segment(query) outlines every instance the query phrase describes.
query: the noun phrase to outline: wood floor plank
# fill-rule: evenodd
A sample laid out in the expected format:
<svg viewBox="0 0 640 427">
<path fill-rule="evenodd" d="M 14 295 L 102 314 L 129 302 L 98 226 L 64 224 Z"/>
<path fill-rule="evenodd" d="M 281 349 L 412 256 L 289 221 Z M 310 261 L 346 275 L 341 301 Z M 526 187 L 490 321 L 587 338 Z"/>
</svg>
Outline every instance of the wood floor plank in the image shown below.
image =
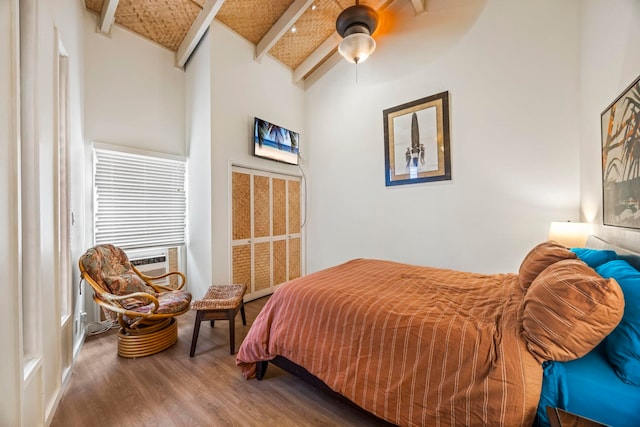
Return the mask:
<svg viewBox="0 0 640 427">
<path fill-rule="evenodd" d="M 87 339 L 74 366 L 72 376 L 51 423 L 51 427 L 93 426 L 97 427 L 188 426 L 226 427 L 231 426 L 382 426 L 380 421 L 328 395 L 270 364 L 264 381 L 245 380 L 235 364 L 235 355 L 229 355 L 228 322 L 216 320 L 216 326 L 212 329 L 207 321 L 202 323 L 195 356 L 190 358 L 189 353 L 195 313 L 190 312 L 178 318 L 179 339 L 176 345 L 156 355 L 135 359 L 117 357 L 117 339 L 116 330 Z M 269 298 L 262 298 L 245 304 L 248 326 L 243 326 L 239 314 L 236 319 L 236 347 L 242 342 L 252 322 Z"/>
</svg>

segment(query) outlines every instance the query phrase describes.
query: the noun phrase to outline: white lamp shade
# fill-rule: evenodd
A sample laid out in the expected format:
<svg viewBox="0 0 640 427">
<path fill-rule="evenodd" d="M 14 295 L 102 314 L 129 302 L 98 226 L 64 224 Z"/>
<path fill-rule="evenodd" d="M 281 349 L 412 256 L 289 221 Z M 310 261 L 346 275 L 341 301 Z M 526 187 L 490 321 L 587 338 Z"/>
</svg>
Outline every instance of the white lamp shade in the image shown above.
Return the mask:
<svg viewBox="0 0 640 427">
<path fill-rule="evenodd" d="M 589 223 L 569 222 L 552 222 L 549 233 L 549 240 L 553 240 L 563 245 L 568 248 L 581 247 L 585 246 L 587 238 L 591 231 L 591 227 Z"/>
<path fill-rule="evenodd" d="M 376 44 L 375 40 L 370 35 L 363 33 L 354 33 L 345 37 L 340 43 L 338 49 L 339 52 L 344 58 L 353 63 L 361 63 L 375 50 Z"/>
</svg>

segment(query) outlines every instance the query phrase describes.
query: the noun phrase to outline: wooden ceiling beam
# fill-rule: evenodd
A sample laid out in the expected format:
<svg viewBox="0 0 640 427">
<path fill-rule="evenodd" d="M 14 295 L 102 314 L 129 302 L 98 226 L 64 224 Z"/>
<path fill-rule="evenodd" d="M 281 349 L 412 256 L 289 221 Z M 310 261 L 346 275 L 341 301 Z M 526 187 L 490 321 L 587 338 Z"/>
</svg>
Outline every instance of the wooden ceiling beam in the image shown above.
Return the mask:
<svg viewBox="0 0 640 427">
<path fill-rule="evenodd" d="M 176 55 L 176 63 L 178 67 L 183 67 L 186 63 L 223 4 L 225 0 L 207 0 L 202 9 L 198 15 L 178 48 Z"/>
<path fill-rule="evenodd" d="M 335 32 L 328 38 L 313 52 L 293 71 L 293 78 L 294 82 L 298 82 L 305 78 L 305 76 L 315 68 L 319 63 L 327 58 L 337 47 L 342 39 L 342 37 L 336 32 Z"/>
<path fill-rule="evenodd" d="M 419 14 L 425 11 L 425 1 L 427 0 L 411 0 L 411 2 L 414 8 L 416 14 Z"/>
<path fill-rule="evenodd" d="M 323 76 L 335 66 L 345 60 L 338 51 L 336 51 L 331 55 L 319 65 L 305 78 L 303 82 L 305 90 L 309 88 L 319 80 Z"/>
<path fill-rule="evenodd" d="M 314 2 L 314 0 L 295 0 L 278 20 L 262 38 L 256 46 L 256 50 L 255 59 L 260 61 L 264 55 L 268 52 L 299 18 Z"/>
<path fill-rule="evenodd" d="M 104 0 L 101 13 L 98 19 L 98 30 L 105 34 L 109 34 L 115 19 L 115 12 L 118 6 L 119 0 Z"/>
</svg>

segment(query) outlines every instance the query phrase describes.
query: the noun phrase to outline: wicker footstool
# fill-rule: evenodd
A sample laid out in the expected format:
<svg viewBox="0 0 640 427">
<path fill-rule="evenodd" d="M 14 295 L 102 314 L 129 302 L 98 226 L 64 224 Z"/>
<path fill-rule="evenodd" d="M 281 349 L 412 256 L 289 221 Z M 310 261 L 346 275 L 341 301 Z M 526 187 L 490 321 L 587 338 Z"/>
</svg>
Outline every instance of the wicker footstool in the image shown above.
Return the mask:
<svg viewBox="0 0 640 427">
<path fill-rule="evenodd" d="M 194 356 L 196 346 L 201 322 L 207 320 L 211 320 L 211 327 L 214 327 L 214 320 L 228 320 L 229 324 L 230 344 L 230 354 L 235 354 L 235 318 L 239 310 L 242 316 L 243 325 L 246 325 L 246 319 L 243 301 L 243 297 L 247 289 L 246 285 L 231 284 L 233 285 L 212 285 L 201 300 L 191 302 L 191 310 L 197 310 L 190 352 L 190 357 Z"/>
</svg>

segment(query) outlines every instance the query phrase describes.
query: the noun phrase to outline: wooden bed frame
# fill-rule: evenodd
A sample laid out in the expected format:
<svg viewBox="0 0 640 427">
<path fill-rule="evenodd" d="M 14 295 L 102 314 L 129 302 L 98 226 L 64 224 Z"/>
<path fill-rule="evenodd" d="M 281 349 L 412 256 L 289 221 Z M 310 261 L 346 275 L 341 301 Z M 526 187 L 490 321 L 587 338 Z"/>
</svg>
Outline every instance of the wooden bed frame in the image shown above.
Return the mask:
<svg viewBox="0 0 640 427">
<path fill-rule="evenodd" d="M 303 367 L 281 356 L 276 356 L 273 360 L 269 361 L 256 362 L 256 380 L 262 380 L 266 373 L 269 362 L 285 371 L 314 386 L 329 395 L 341 401 L 358 410 L 365 415 L 378 421 L 380 425 L 389 426 L 394 426 L 396 425 L 380 418 L 357 405 L 342 395 L 333 390 L 321 380 Z"/>
</svg>

